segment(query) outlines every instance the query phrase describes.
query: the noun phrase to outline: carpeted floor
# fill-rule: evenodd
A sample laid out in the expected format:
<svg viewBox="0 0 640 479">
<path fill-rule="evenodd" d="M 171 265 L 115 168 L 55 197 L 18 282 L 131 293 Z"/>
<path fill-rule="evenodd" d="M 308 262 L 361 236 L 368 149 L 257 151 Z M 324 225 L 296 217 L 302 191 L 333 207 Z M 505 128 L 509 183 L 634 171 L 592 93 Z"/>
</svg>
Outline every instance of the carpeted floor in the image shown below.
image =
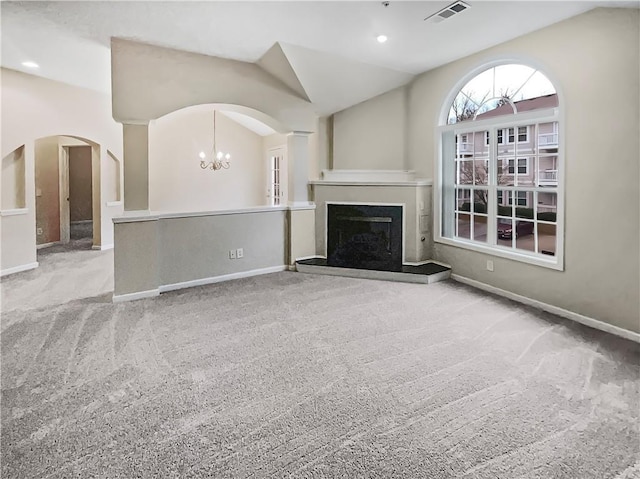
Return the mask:
<svg viewBox="0 0 640 479">
<path fill-rule="evenodd" d="M 3 314 L 1 340 L 2 434 L 2 478 L 172 478 L 179 477 L 250 478 L 531 478 L 628 479 L 640 476 L 640 354 L 638 345 L 463 286 L 452 281 L 423 286 L 285 272 L 164 294 L 155 299 L 113 305 L 104 294 L 83 298 L 61 295 L 70 302 L 13 300 Z M 4 295 L 13 295 L 38 280 L 37 271 L 7 279 Z M 109 256 L 108 252 L 90 252 L 93 256 L 72 261 L 73 268 Z"/>
</svg>

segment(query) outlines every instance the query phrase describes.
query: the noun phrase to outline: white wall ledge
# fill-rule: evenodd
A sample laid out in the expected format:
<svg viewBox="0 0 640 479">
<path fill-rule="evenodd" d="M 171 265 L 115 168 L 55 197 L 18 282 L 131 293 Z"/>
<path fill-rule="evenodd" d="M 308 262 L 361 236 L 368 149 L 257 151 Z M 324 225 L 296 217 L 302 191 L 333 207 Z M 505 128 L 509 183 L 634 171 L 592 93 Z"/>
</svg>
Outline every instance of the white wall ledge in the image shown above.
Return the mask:
<svg viewBox="0 0 640 479">
<path fill-rule="evenodd" d="M 125 212 L 123 216 L 113 218 L 114 224 L 151 221 L 156 221 L 164 219 L 172 219 L 228 215 L 264 213 L 293 210 L 315 210 L 315 204 L 310 203 L 303 205 L 297 205 L 261 206 L 235 209 L 195 212 L 153 212 L 133 211 Z"/>
<path fill-rule="evenodd" d="M 29 209 L 27 208 L 19 208 L 15 209 L 11 209 L 1 210 L 0 212 L 0 216 L 9 216 L 24 215 L 28 214 Z"/>
</svg>

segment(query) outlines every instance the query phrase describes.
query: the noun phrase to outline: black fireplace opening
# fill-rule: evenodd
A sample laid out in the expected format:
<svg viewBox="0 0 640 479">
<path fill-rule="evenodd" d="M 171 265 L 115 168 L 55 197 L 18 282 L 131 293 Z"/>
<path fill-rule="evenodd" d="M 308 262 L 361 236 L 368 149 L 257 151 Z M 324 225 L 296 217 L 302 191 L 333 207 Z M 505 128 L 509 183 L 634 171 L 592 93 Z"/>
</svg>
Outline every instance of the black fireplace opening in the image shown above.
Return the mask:
<svg viewBox="0 0 640 479">
<path fill-rule="evenodd" d="M 402 271 L 402 249 L 403 245 L 402 230 L 402 206 L 327 204 L 327 264 L 331 266 L 388 271 Z"/>
</svg>

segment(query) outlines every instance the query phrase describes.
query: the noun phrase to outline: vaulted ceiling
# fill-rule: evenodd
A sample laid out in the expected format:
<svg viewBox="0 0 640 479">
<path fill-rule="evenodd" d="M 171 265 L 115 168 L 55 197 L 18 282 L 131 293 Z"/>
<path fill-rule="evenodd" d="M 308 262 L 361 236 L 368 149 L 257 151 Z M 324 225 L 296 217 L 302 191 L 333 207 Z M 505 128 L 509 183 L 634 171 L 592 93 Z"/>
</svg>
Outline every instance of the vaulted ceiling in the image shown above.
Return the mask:
<svg viewBox="0 0 640 479">
<path fill-rule="evenodd" d="M 452 3 L 445 1 L 341 1 L 254 2 L 250 1 L 222 2 L 163 2 L 145 1 L 1 2 L 2 66 L 98 91 L 110 92 L 110 37 L 118 37 L 208 55 L 254 62 L 285 83 L 297 94 L 313 103 L 318 115 L 330 114 L 407 83 L 417 74 L 599 6 L 637 7 L 639 2 L 581 1 L 492 1 L 470 0 L 466 10 L 444 21 L 424 20 Z M 21 64 L 26 61 L 36 62 L 40 68 L 30 69 Z M 381 44 L 375 40 L 379 34 L 387 35 L 388 42 Z"/>
</svg>

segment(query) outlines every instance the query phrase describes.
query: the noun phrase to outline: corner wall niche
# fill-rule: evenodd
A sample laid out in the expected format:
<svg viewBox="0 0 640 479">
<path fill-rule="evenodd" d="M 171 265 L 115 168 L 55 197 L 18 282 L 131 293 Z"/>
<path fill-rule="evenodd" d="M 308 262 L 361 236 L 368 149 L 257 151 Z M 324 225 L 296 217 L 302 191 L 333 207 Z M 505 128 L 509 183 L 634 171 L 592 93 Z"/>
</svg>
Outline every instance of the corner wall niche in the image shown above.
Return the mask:
<svg viewBox="0 0 640 479">
<path fill-rule="evenodd" d="M 26 207 L 25 176 L 25 165 L 24 144 L 2 159 L 2 196 L 0 200 L 0 210 L 7 211 L 23 209 Z"/>
</svg>

